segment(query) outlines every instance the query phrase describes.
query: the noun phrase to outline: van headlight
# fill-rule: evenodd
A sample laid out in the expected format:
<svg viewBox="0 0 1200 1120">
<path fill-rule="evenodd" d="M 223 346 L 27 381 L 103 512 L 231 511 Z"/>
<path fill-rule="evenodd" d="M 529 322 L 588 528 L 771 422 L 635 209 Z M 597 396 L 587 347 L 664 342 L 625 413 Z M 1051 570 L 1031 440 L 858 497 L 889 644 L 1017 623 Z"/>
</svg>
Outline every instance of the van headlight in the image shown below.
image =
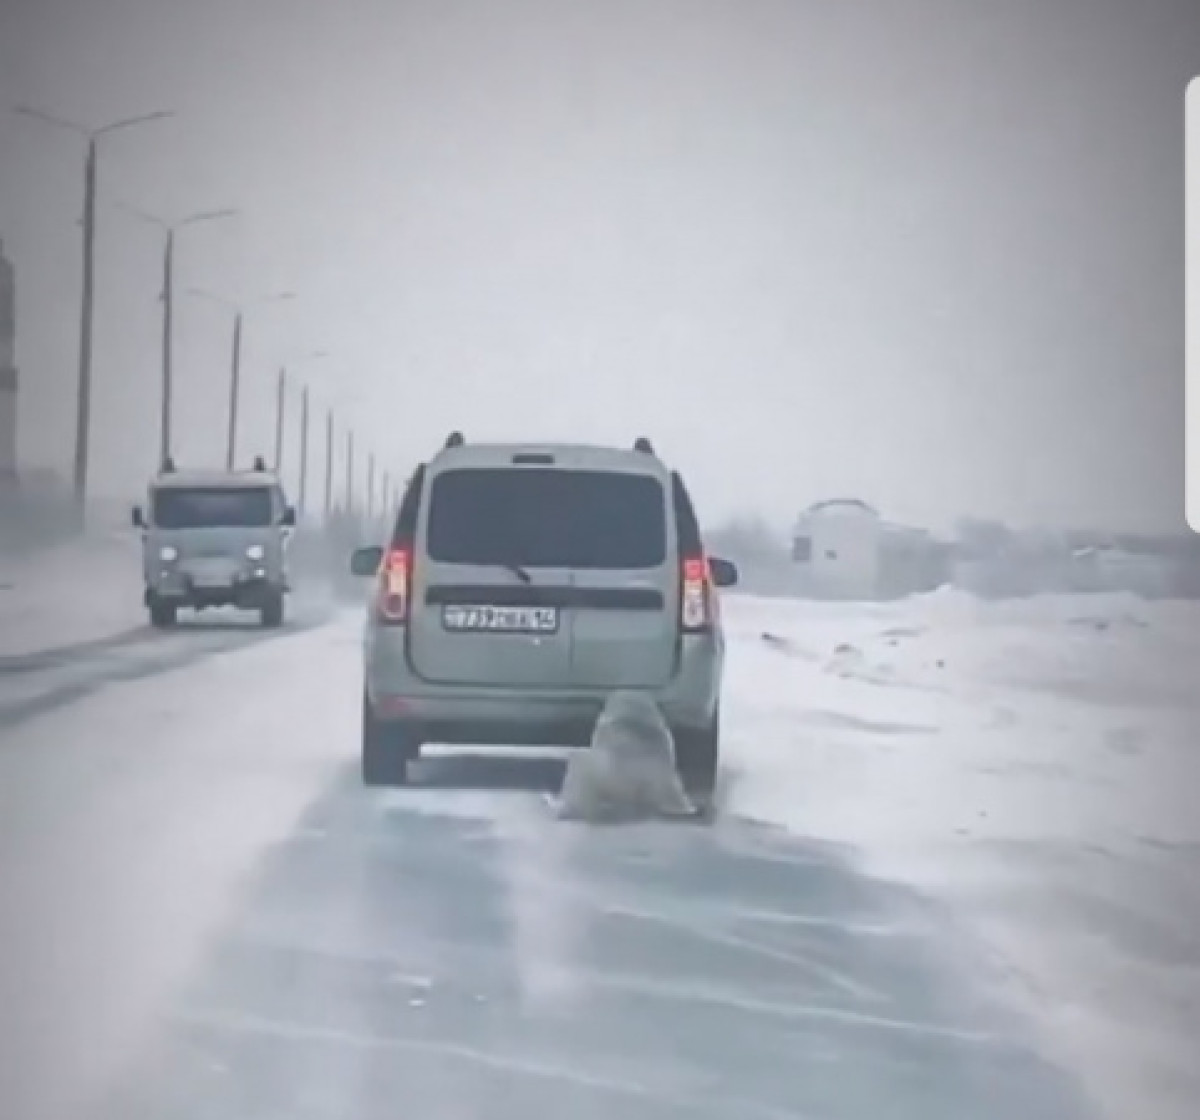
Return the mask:
<svg viewBox="0 0 1200 1120">
<path fill-rule="evenodd" d="M 179 554 L 177 549 L 172 546 L 163 546 L 160 550 L 160 560 L 165 563 L 174 563 L 178 558 Z"/>
<path fill-rule="evenodd" d="M 252 561 L 262 561 L 265 557 L 265 550 L 263 546 L 259 545 L 252 545 L 247 548 L 246 553 L 247 558 Z"/>
</svg>

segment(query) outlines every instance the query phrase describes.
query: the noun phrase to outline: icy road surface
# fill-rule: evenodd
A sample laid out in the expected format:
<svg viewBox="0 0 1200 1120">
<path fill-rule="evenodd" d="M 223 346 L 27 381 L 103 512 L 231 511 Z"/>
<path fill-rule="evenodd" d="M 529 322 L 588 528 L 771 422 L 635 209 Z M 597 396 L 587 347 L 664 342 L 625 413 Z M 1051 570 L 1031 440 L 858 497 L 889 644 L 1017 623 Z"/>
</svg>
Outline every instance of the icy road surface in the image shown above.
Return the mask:
<svg viewBox="0 0 1200 1120">
<path fill-rule="evenodd" d="M 256 630 L 159 635 L 0 664 L 0 1115 L 29 1120 L 312 1118 L 745 1117 L 1057 1120 L 1096 1117 L 1178 1120 L 1196 1115 L 1198 922 L 1196 708 L 1197 622 L 1193 608 L 1097 599 L 986 607 L 949 595 L 882 609 L 726 600 L 731 632 L 724 807 L 715 824 L 595 828 L 550 820 L 539 792 L 558 787 L 562 764 L 535 756 L 431 757 L 418 768 L 419 789 L 368 793 L 356 784 L 359 621 L 352 615 L 270 636 Z"/>
</svg>

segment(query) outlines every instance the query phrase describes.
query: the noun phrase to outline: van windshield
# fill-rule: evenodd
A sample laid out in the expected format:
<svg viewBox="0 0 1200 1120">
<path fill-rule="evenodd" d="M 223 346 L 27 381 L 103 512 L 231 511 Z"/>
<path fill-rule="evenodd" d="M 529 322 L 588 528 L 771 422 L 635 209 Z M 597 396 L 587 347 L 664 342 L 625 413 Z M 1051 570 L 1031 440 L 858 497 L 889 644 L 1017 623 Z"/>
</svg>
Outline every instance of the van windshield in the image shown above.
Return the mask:
<svg viewBox="0 0 1200 1120">
<path fill-rule="evenodd" d="M 657 568 L 666 561 L 667 537 L 665 489 L 654 477 L 640 474 L 586 470 L 519 468 L 463 468 L 440 473 L 432 482 L 426 551 L 434 562 L 506 567 L 629 570 Z"/>
<path fill-rule="evenodd" d="M 268 488 L 213 488 L 171 488 L 158 491 L 153 498 L 153 524 L 159 529 L 176 530 L 199 528 L 256 528 L 270 526 L 274 520 L 274 505 L 272 491 Z"/>
</svg>

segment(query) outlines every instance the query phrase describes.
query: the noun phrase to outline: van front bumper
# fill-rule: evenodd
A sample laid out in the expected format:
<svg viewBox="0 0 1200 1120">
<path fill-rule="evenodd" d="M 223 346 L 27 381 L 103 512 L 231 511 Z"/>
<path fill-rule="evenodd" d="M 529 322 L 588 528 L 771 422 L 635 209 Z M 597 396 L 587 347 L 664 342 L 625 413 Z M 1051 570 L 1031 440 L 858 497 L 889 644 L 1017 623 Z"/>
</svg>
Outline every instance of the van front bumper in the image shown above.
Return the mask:
<svg viewBox="0 0 1200 1120">
<path fill-rule="evenodd" d="M 147 587 L 144 597 L 146 607 L 158 604 L 192 607 L 233 606 L 243 609 L 256 609 L 276 598 L 287 589 L 285 585 L 278 584 L 265 577 L 253 574 L 237 573 L 229 584 L 200 584 L 186 572 L 174 572 Z"/>
</svg>

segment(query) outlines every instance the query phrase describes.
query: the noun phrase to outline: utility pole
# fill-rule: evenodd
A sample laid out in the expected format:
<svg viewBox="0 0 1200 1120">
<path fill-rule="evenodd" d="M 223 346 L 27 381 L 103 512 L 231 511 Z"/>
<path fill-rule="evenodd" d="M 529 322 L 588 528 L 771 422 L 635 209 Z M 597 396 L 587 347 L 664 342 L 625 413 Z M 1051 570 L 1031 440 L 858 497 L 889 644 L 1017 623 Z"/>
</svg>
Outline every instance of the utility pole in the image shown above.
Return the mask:
<svg viewBox="0 0 1200 1120">
<path fill-rule="evenodd" d="M 236 460 L 240 401 L 241 362 L 242 340 L 245 312 L 254 307 L 296 299 L 293 292 L 283 292 L 259 298 L 250 302 L 237 302 L 201 289 L 191 288 L 189 294 L 206 299 L 230 310 L 234 315 L 233 353 L 230 380 L 230 390 L 226 460 L 227 469 L 233 471 Z M 282 435 L 277 432 L 276 443 L 276 470 L 280 467 L 282 444 Z M 226 216 L 222 213 L 211 216 Z M 279 376 L 284 377 L 282 369 Z"/>
<path fill-rule="evenodd" d="M 85 525 L 90 447 L 94 305 L 98 141 L 101 137 L 136 126 L 173 116 L 172 112 L 160 111 L 112 122 L 98 128 L 88 128 L 28 106 L 19 106 L 14 110 L 21 115 L 76 134 L 87 141 L 84 174 L 83 240 L 76 426 L 73 471 L 73 487 L 80 529 Z"/>
<path fill-rule="evenodd" d="M 139 217 L 160 227 L 165 233 L 163 260 L 163 286 L 161 420 L 160 457 L 164 466 L 173 456 L 174 376 L 174 312 L 177 232 L 201 223 L 217 221 L 236 216 L 237 210 L 225 209 L 194 213 L 171 223 L 141 212 L 130 207 L 124 207 Z"/>
<path fill-rule="evenodd" d="M 228 416 L 228 428 L 226 458 L 226 469 L 231 472 L 235 469 L 239 413 L 241 351 L 243 316 L 240 310 L 235 317 L 233 335 L 230 383 L 230 394 Z"/>
<path fill-rule="evenodd" d="M 164 233 L 161 301 L 163 305 L 162 322 L 161 391 L 160 464 L 164 465 L 173 456 L 174 344 L 175 253 L 177 232 L 197 224 L 235 217 L 238 212 L 231 208 L 200 212 L 172 221 L 167 220 L 124 203 L 119 203 L 120 207 L 141 220 L 158 228 Z"/>
<path fill-rule="evenodd" d="M 281 367 L 278 375 L 276 401 L 276 419 L 274 465 L 276 472 L 282 472 L 283 463 L 287 377 L 286 368 Z"/>
<path fill-rule="evenodd" d="M 97 140 L 93 135 L 89 141 L 86 159 L 83 228 L 83 264 L 75 452 L 73 479 L 77 513 L 81 527 L 85 521 L 90 445 L 91 399 L 94 298 L 95 231 L 97 163 Z"/>
<path fill-rule="evenodd" d="M 353 514 L 354 491 L 354 457 L 355 447 L 354 434 L 352 430 L 347 430 L 345 475 L 346 491 L 346 512 L 348 517 Z"/>
<path fill-rule="evenodd" d="M 375 509 L 375 457 L 373 453 L 368 455 L 367 479 L 366 508 L 366 515 L 368 522 L 374 517 Z"/>
<path fill-rule="evenodd" d="M 299 520 L 303 522 L 306 511 L 309 441 L 310 395 L 307 384 L 302 390 L 301 401 L 301 412 L 299 446 L 299 477 L 298 506 Z"/>
<path fill-rule="evenodd" d="M 173 361 L 172 345 L 174 228 L 167 231 L 164 253 L 163 269 L 162 368 L 160 452 L 160 465 L 165 468 L 172 455 Z"/>
<path fill-rule="evenodd" d="M 326 431 L 326 450 L 325 463 L 326 469 L 324 503 L 324 518 L 327 528 L 331 520 L 333 511 L 334 478 L 335 468 L 335 426 L 333 409 L 329 408 L 327 412 Z"/>
</svg>

